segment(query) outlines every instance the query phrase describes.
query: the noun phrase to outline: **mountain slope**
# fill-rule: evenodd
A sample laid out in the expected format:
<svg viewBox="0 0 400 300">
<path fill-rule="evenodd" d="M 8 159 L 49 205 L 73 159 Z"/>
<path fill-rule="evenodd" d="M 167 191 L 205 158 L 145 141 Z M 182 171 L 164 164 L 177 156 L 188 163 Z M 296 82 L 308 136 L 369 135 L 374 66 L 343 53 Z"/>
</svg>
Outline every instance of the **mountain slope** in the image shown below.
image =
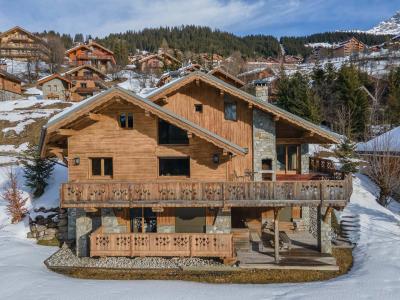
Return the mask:
<svg viewBox="0 0 400 300">
<path fill-rule="evenodd" d="M 395 15 L 388 19 L 379 23 L 378 25 L 367 31 L 366 30 L 367 33 L 376 34 L 378 35 L 385 34 L 400 35 L 400 11 L 398 11 Z"/>
</svg>

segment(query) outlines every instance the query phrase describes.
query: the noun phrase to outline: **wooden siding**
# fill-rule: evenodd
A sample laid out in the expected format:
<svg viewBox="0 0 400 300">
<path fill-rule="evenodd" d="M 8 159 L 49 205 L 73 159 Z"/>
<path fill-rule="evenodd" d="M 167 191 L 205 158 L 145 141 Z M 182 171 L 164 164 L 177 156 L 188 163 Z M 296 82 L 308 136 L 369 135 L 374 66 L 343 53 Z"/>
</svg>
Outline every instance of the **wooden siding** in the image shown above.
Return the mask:
<svg viewBox="0 0 400 300">
<path fill-rule="evenodd" d="M 241 100 L 228 95 L 221 95 L 219 90 L 201 83 L 199 87 L 195 83 L 191 83 L 168 97 L 167 102 L 164 107 L 189 120 L 209 130 L 242 147 L 249 149 L 249 153 L 243 157 L 234 157 L 228 166 L 229 178 L 233 180 L 235 171 L 237 176 L 244 176 L 247 171 L 253 171 L 252 154 L 252 110 L 248 108 L 248 104 Z M 237 102 L 237 121 L 224 120 L 224 96 Z M 195 104 L 203 104 L 203 113 L 195 112 Z"/>
<path fill-rule="evenodd" d="M 114 104 L 106 108 L 106 114 L 109 118 L 92 124 L 80 130 L 75 135 L 68 137 L 69 181 L 90 180 L 89 159 L 93 157 L 113 157 L 113 180 L 152 180 L 177 179 L 173 177 L 158 177 L 158 157 L 190 157 L 190 178 L 208 180 L 227 180 L 227 169 L 226 162 L 230 156 L 223 156 L 222 150 L 194 135 L 189 141 L 189 145 L 158 145 L 157 133 L 158 129 L 158 119 L 152 115 L 148 117 L 142 109 L 130 104 Z M 126 129 L 120 128 L 117 119 L 119 112 L 132 112 L 134 120 L 134 129 Z M 212 163 L 212 158 L 215 153 L 219 154 L 221 159 L 219 164 Z M 72 160 L 76 157 L 80 157 L 80 164 L 75 166 Z"/>
<path fill-rule="evenodd" d="M 6 91 L 11 92 L 16 94 L 21 95 L 21 84 L 7 78 L 8 77 L 2 76 L 0 73 L 0 91 Z"/>
</svg>

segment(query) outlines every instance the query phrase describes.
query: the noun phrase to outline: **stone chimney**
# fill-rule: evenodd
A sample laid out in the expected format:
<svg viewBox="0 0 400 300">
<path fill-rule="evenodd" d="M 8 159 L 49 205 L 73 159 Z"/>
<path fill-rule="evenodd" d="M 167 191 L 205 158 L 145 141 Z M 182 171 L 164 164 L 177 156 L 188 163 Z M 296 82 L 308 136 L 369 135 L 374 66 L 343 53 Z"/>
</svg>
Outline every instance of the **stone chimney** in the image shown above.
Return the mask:
<svg viewBox="0 0 400 300">
<path fill-rule="evenodd" d="M 263 101 L 268 102 L 268 85 L 264 84 L 260 84 L 255 86 L 255 95 L 257 99 Z"/>
</svg>

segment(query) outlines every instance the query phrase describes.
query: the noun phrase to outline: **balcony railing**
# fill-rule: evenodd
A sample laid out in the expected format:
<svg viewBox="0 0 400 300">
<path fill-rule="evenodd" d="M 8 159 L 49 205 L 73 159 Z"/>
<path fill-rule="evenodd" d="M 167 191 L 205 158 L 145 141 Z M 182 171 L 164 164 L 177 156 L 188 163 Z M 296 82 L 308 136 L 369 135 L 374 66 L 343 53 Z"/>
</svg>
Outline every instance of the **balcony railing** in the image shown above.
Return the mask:
<svg viewBox="0 0 400 300">
<path fill-rule="evenodd" d="M 174 257 L 178 256 L 193 257 L 209 257 L 232 258 L 234 257 L 232 234 L 216 234 L 194 233 L 103 233 L 102 226 L 90 235 L 90 256 L 151 256 Z"/>
<path fill-rule="evenodd" d="M 104 182 L 75 182 L 61 184 L 61 207 L 85 207 L 89 208 L 112 207 L 183 207 L 187 206 L 196 207 L 240 207 L 273 206 L 308 205 L 345 206 L 349 200 L 352 192 L 352 178 L 350 174 L 342 180 L 324 180 L 257 182 L 252 181 L 246 182 L 214 182 L 192 181 L 124 182 L 111 180 Z"/>
</svg>

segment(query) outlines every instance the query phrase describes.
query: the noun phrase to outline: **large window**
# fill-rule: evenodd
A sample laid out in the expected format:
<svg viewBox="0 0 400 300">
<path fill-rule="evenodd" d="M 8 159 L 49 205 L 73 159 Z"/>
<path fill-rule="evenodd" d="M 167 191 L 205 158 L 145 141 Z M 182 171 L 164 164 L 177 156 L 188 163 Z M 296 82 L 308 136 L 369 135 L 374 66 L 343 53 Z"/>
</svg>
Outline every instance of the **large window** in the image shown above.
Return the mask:
<svg viewBox="0 0 400 300">
<path fill-rule="evenodd" d="M 112 158 L 92 158 L 90 159 L 91 165 L 91 176 L 98 176 L 109 177 L 113 176 L 113 162 Z"/>
<path fill-rule="evenodd" d="M 226 120 L 230 120 L 235 121 L 237 120 L 237 105 L 235 101 L 227 99 L 225 99 L 224 102 L 224 116 Z"/>
<path fill-rule="evenodd" d="M 190 177 L 190 161 L 189 157 L 184 157 L 182 158 L 159 158 L 159 176 L 183 176 Z"/>
<path fill-rule="evenodd" d="M 131 208 L 130 211 L 130 220 L 131 232 L 139 233 L 152 232 L 157 232 L 157 219 L 156 215 L 152 210 L 151 208 Z"/>
<path fill-rule="evenodd" d="M 133 129 L 134 122 L 133 113 L 120 113 L 119 116 L 119 124 L 121 128 Z"/>
<path fill-rule="evenodd" d="M 185 145 L 189 144 L 189 140 L 187 134 L 187 132 L 163 120 L 159 120 L 158 125 L 158 134 L 159 144 L 181 144 Z"/>
<path fill-rule="evenodd" d="M 277 145 L 276 151 L 277 153 L 277 171 L 280 173 L 295 174 L 300 172 L 300 145 L 286 144 Z"/>
</svg>

